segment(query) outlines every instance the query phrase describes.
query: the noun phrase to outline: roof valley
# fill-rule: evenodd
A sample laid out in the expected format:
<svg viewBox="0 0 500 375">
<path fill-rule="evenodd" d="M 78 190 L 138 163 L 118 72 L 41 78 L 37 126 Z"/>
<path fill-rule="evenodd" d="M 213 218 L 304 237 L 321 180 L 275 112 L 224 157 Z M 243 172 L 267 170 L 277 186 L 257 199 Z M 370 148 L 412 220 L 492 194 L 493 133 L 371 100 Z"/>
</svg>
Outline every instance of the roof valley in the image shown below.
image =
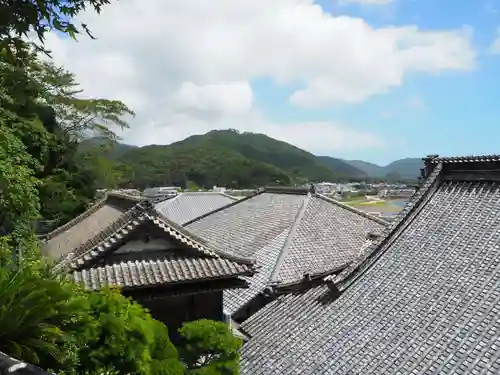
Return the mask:
<svg viewBox="0 0 500 375">
<path fill-rule="evenodd" d="M 297 214 L 290 230 L 281 250 L 274 268 L 271 274 L 269 279 L 269 283 L 273 284 L 280 283 L 276 279 L 279 273 L 282 264 L 287 254 L 287 251 L 296 233 L 296 231 L 301 222 L 309 203 L 312 194 L 308 193 L 301 206 Z"/>
</svg>

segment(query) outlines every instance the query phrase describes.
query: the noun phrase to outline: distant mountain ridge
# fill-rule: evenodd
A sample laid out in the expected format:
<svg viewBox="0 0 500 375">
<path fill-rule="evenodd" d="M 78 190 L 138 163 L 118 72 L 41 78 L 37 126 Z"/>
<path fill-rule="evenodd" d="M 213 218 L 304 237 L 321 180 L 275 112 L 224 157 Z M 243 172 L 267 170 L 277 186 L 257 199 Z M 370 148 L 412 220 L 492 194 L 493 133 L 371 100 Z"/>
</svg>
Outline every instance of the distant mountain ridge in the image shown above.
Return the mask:
<svg viewBox="0 0 500 375">
<path fill-rule="evenodd" d="M 123 180 L 120 185 L 141 188 L 170 185 L 186 186 L 190 184 L 204 188 L 210 188 L 215 185 L 236 188 L 249 188 L 270 185 L 291 185 L 312 182 L 328 182 L 352 180 L 364 180 L 374 177 L 384 177 L 387 171 L 396 172 L 404 178 L 413 178 L 418 174 L 413 165 L 405 165 L 405 159 L 391 163 L 392 167 L 381 167 L 371 163 L 360 161 L 348 161 L 328 156 L 318 156 L 287 143 L 259 133 L 242 132 L 231 130 L 214 130 L 202 135 L 195 135 L 169 145 L 151 145 L 140 147 L 117 143 L 107 153 L 107 158 L 112 160 Z M 102 139 L 91 139 L 81 143 L 78 148 L 83 152 L 104 143 Z"/>
<path fill-rule="evenodd" d="M 380 166 L 376 164 L 359 160 L 344 160 L 345 162 L 358 169 L 366 173 L 370 178 L 383 178 L 390 174 L 396 174 L 405 179 L 415 179 L 419 177 L 420 173 L 420 169 L 425 165 L 421 158 L 405 158 L 403 159 L 397 160 L 385 166 Z"/>
<path fill-rule="evenodd" d="M 363 178 L 369 178 L 366 174 L 340 159 L 328 157 L 318 157 L 293 145 L 272 138 L 262 134 L 229 130 L 214 130 L 202 135 L 195 135 L 169 145 L 151 145 L 140 147 L 117 144 L 110 150 L 106 151 L 107 158 L 111 160 L 119 178 L 119 186 L 141 188 L 171 185 L 210 188 L 215 185 L 233 188 L 253 188 L 271 185 L 293 185 L 311 182 L 336 181 Z M 79 148 L 83 152 L 101 144 L 102 140 L 92 139 L 82 143 Z"/>
</svg>

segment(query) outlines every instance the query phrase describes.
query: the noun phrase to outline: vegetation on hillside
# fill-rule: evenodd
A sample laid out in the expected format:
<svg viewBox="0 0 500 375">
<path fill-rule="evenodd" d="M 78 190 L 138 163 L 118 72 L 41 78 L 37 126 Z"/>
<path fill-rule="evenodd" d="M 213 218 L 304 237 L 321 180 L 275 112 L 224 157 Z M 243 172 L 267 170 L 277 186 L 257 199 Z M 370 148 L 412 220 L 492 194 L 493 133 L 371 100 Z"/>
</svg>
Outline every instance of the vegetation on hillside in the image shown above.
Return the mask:
<svg viewBox="0 0 500 375">
<path fill-rule="evenodd" d="M 114 184 L 120 171 L 116 164 L 98 157 L 100 151 L 109 149 L 117 138 L 108 125 L 128 126 L 125 120 L 134 113 L 122 102 L 104 99 L 86 99 L 81 96 L 73 75 L 51 62 L 41 61 L 37 51 L 42 47 L 45 33 L 54 29 L 72 36 L 79 30 L 70 19 L 86 7 L 98 11 L 109 0 L 28 0 L 0 1 L 0 351 L 19 359 L 62 374 L 121 374 L 128 373 L 152 375 L 183 374 L 236 374 L 240 341 L 233 337 L 228 326 L 224 323 L 206 321 L 186 323 L 180 332 L 185 342 L 177 349 L 171 344 L 166 325 L 156 320 L 141 306 L 120 294 L 118 290 L 104 290 L 98 293 L 84 290 L 61 275 L 54 274 L 51 267 L 39 254 L 37 241 L 32 231 L 32 223 L 39 218 L 53 218 L 64 221 L 75 216 L 87 207 L 98 184 Z M 96 136 L 107 140 L 103 144 L 78 153 L 77 148 L 83 138 Z M 34 30 L 40 39 L 35 43 L 28 43 L 23 38 L 29 30 Z M 183 360 L 187 352 L 190 362 Z"/>
<path fill-rule="evenodd" d="M 381 166 L 371 163 L 359 160 L 350 160 L 345 162 L 356 168 L 363 171 L 371 178 L 386 178 L 389 180 L 414 180 L 418 178 L 420 174 L 420 169 L 423 168 L 423 160 L 420 158 L 406 158 L 397 160 L 385 166 Z"/>
<path fill-rule="evenodd" d="M 321 158 L 287 143 L 279 141 L 262 134 L 250 133 L 241 133 L 235 130 L 215 130 L 206 134 L 193 136 L 167 146 L 154 145 L 137 148 L 118 144 L 105 156 L 114 161 L 122 179 L 116 183 L 123 187 L 133 186 L 140 189 L 155 186 L 175 185 L 185 187 L 190 184 L 205 188 L 210 188 L 215 185 L 237 188 L 253 188 L 268 185 L 289 185 L 313 182 L 346 180 L 359 178 L 365 174 L 340 160 L 332 158 Z M 91 147 L 88 141 L 81 149 Z M 94 146 L 102 141 L 96 140 Z"/>
</svg>

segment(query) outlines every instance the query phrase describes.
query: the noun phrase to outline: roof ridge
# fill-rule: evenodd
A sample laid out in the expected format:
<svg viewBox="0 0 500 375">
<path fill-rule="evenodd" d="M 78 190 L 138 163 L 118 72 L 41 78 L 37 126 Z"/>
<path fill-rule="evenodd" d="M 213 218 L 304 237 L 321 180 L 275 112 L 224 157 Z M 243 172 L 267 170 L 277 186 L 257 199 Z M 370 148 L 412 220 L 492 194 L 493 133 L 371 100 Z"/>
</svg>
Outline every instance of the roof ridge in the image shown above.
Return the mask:
<svg viewBox="0 0 500 375">
<path fill-rule="evenodd" d="M 197 194 L 202 195 L 220 195 L 235 199 L 238 199 L 224 192 L 208 191 L 182 191 L 184 192 L 180 192 L 177 196 L 182 195 L 195 195 Z"/>
<path fill-rule="evenodd" d="M 89 216 L 94 213 L 108 202 L 109 198 L 118 198 L 130 200 L 132 202 L 140 202 L 143 198 L 117 192 L 106 192 L 104 197 L 96 201 L 90 206 L 84 212 L 62 225 L 56 228 L 50 232 L 40 237 L 45 240 L 49 240 L 61 233 L 80 223 L 82 221 Z"/>
<path fill-rule="evenodd" d="M 442 163 L 467 163 L 476 162 L 474 163 L 481 162 L 500 162 L 500 155 L 496 154 L 492 154 L 488 155 L 474 155 L 451 157 L 441 157 L 438 155 L 430 155 L 424 158 L 423 159 L 425 163 L 435 164 Z"/>
<path fill-rule="evenodd" d="M 120 223 L 118 227 L 113 224 L 93 238 L 82 245 L 80 249 L 72 253 L 72 257 L 63 259 L 55 266 L 56 270 L 64 269 L 68 266 L 74 269 L 78 268 L 102 256 L 107 253 L 114 251 L 121 244 L 120 240 L 130 233 L 134 231 L 147 221 L 151 223 L 175 238 L 207 256 L 218 258 L 221 257 L 240 263 L 254 266 L 255 262 L 253 259 L 241 258 L 213 248 L 202 239 L 181 226 L 171 221 L 147 207 L 138 204 L 126 213 L 126 216 L 121 218 L 116 224 Z M 97 242 L 96 239 L 102 239 Z"/>
<path fill-rule="evenodd" d="M 308 193 L 296 215 L 293 223 L 290 229 L 287 237 L 281 249 L 274 267 L 270 275 L 268 282 L 270 284 L 276 284 L 280 282 L 276 279 L 282 264 L 288 252 L 289 247 L 294 238 L 297 229 L 300 224 L 311 199 L 311 195 L 312 194 Z"/>
<path fill-rule="evenodd" d="M 106 228 L 74 250 L 58 259 L 54 267 L 55 271 L 64 269 L 69 265 L 86 256 L 90 251 L 90 253 L 94 251 L 94 249 L 102 247 L 99 251 L 99 253 L 106 251 L 110 248 L 118 241 L 113 237 L 121 236 L 129 232 L 125 228 L 129 226 L 135 220 L 141 220 L 138 210 L 141 206 L 137 205 L 127 211 L 114 222 L 109 225 Z M 94 255 L 98 255 L 98 253 L 90 255 L 93 256 L 87 260 L 91 260 Z M 136 226 L 135 225 L 129 230 L 131 230 Z M 113 238 L 113 241 L 109 240 Z"/>
<path fill-rule="evenodd" d="M 495 154 L 491 155 L 466 156 L 450 157 L 441 157 L 437 155 L 429 155 L 423 158 L 424 166 L 420 171 L 420 182 L 424 181 L 432 172 L 436 165 L 441 164 L 449 172 L 456 167 L 458 167 L 458 172 L 466 172 L 459 166 L 466 164 L 482 164 L 482 166 L 497 164 L 500 162 L 500 155 Z M 474 166 L 472 173 L 476 173 L 480 170 Z M 487 170 L 491 172 L 492 170 Z"/>
<path fill-rule="evenodd" d="M 238 204 L 246 201 L 264 193 L 266 191 L 260 190 L 255 193 L 255 194 L 245 197 L 241 199 L 235 199 L 234 201 L 223 206 L 208 212 L 195 218 L 184 223 L 182 226 L 185 227 L 191 224 L 207 217 L 211 215 Z"/>
<path fill-rule="evenodd" d="M 281 194 L 306 195 L 312 192 L 310 187 L 307 188 L 303 187 L 277 186 L 268 186 L 260 189 L 258 190 L 260 191 L 270 193 Z"/>
<path fill-rule="evenodd" d="M 88 208 L 84 212 L 62 225 L 56 228 L 50 232 L 40 237 L 45 240 L 49 240 L 79 223 L 92 214 L 96 212 L 99 208 L 103 207 L 107 200 L 107 196 L 95 202 Z"/>
<path fill-rule="evenodd" d="M 421 187 L 414 195 L 403 211 L 399 215 L 395 221 L 385 229 L 381 236 L 370 245 L 360 257 L 349 266 L 334 279 L 335 284 L 337 284 L 339 289 L 344 290 L 371 267 L 375 262 L 385 251 L 381 251 L 384 246 L 391 237 L 399 231 L 399 234 L 420 211 L 431 196 L 439 182 L 439 177 L 444 166 L 440 162 L 424 182 Z"/>
<path fill-rule="evenodd" d="M 145 199 L 143 197 L 139 195 L 133 195 L 125 193 L 118 191 L 108 191 L 110 192 L 106 192 L 106 198 L 110 197 L 114 197 L 121 198 L 135 202 L 139 202 Z"/>
<path fill-rule="evenodd" d="M 369 214 L 363 211 L 351 206 L 339 201 L 332 198 L 330 198 L 318 193 L 314 193 L 313 197 L 314 196 L 315 196 L 325 201 L 336 205 L 340 207 L 348 210 L 359 215 L 376 222 L 383 225 L 387 226 L 390 225 L 390 222 L 375 216 Z"/>
<path fill-rule="evenodd" d="M 191 232 L 189 229 L 182 226 L 172 221 L 160 214 L 155 211 L 145 213 L 152 218 L 154 223 L 157 224 L 154 219 L 158 220 L 168 225 L 182 235 L 194 242 L 198 242 L 200 246 L 206 249 L 213 256 L 221 257 L 241 263 L 250 264 L 255 264 L 255 259 L 249 258 L 239 257 L 233 254 L 228 253 L 222 250 L 214 248 L 212 245 L 205 240 Z"/>
</svg>

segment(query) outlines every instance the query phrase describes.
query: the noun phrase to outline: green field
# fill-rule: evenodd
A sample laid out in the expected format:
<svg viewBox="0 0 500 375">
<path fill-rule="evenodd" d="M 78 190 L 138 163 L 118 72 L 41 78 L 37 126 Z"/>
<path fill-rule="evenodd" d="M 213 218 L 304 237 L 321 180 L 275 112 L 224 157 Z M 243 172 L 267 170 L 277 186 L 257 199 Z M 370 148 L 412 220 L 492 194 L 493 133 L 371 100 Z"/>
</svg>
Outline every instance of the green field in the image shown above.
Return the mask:
<svg viewBox="0 0 500 375">
<path fill-rule="evenodd" d="M 357 201 L 350 201 L 344 202 L 352 207 L 362 210 L 366 212 L 379 212 L 387 214 L 396 213 L 400 211 L 401 207 L 397 205 L 391 203 L 391 201 L 375 201 L 359 200 Z"/>
</svg>

